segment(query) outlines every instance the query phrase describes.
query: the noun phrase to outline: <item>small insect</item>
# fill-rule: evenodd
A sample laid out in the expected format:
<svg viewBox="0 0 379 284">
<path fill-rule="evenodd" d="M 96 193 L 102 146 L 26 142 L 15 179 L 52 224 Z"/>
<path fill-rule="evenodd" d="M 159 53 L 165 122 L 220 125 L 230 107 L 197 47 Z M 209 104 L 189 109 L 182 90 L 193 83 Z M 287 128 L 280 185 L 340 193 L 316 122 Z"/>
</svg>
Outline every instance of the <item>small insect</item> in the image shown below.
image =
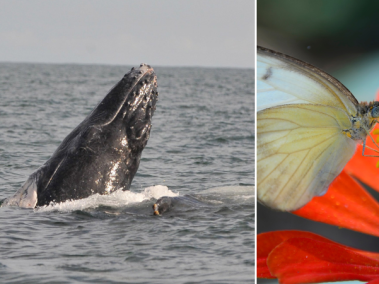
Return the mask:
<svg viewBox="0 0 379 284">
<path fill-rule="evenodd" d="M 293 211 L 302 207 L 314 197 L 324 194 L 333 180 L 337 177 L 354 153 L 358 144 L 363 144 L 363 155 L 365 150 L 366 136 L 372 138 L 369 133 L 376 123 L 379 116 L 379 102 L 359 103 L 349 90 L 333 77 L 313 66 L 287 55 L 258 46 L 257 51 L 257 183 L 257 195 L 260 202 L 272 208 L 284 211 Z"/>
</svg>

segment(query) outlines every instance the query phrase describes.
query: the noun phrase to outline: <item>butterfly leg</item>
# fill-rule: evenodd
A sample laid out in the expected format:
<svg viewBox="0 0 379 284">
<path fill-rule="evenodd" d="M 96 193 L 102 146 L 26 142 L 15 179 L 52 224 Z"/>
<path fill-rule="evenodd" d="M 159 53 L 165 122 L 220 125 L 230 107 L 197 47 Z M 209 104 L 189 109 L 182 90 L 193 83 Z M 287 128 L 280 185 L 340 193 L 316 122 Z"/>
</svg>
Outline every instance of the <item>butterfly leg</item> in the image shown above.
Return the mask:
<svg viewBox="0 0 379 284">
<path fill-rule="evenodd" d="M 363 143 L 362 156 L 369 157 L 379 157 L 378 155 L 366 155 L 364 154 L 366 147 L 366 140 L 364 140 Z M 379 153 L 379 151 L 367 146 L 367 148 L 376 152 Z M 372 138 L 370 134 L 371 140 Z M 376 146 L 376 143 L 375 144 Z"/>
</svg>

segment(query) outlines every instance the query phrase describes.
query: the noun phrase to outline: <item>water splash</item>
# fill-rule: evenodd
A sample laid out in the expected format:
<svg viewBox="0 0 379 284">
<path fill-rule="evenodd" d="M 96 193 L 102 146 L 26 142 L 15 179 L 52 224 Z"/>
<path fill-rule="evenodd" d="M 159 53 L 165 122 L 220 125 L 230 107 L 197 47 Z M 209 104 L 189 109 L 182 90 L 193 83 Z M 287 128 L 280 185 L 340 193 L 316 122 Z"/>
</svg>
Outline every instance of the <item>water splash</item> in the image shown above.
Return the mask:
<svg viewBox="0 0 379 284">
<path fill-rule="evenodd" d="M 179 194 L 169 190 L 167 186 L 159 185 L 148 187 L 141 192 L 123 191 L 120 189 L 108 195 L 103 195 L 95 194 L 87 198 L 82 199 L 78 200 L 73 200 L 41 207 L 34 209 L 36 213 L 37 212 L 47 212 L 52 211 L 69 212 L 77 210 L 83 210 L 88 209 L 95 208 L 99 206 L 109 206 L 115 208 L 125 207 L 126 206 L 132 204 L 140 203 L 147 200 L 153 199 L 157 199 L 163 196 L 168 196 L 172 197 L 179 196 Z"/>
</svg>

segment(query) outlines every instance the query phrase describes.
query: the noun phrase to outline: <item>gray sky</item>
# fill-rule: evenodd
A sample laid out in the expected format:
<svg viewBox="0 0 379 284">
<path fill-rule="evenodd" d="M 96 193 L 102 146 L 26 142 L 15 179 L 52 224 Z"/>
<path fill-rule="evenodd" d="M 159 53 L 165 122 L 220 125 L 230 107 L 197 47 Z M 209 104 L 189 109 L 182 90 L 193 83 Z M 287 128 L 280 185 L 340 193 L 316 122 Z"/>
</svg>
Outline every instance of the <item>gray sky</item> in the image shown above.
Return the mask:
<svg viewBox="0 0 379 284">
<path fill-rule="evenodd" d="M 200 66 L 223 67 L 254 67 L 254 0 L 101 0 L 0 0 L 0 61 L 13 62 L 76 63 L 89 63 L 134 65 L 145 62 L 154 66 Z"/>
</svg>

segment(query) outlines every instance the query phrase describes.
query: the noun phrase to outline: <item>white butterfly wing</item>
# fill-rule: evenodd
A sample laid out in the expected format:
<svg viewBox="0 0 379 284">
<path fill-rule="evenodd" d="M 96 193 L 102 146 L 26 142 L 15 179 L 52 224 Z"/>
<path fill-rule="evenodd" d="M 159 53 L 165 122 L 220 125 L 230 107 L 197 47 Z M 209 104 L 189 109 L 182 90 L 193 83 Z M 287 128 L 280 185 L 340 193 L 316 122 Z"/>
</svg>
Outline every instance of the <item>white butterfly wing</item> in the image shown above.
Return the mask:
<svg viewBox="0 0 379 284">
<path fill-rule="evenodd" d="M 257 60 L 257 112 L 263 109 L 280 105 L 309 103 L 310 104 L 319 104 L 338 107 L 353 115 L 356 115 L 356 106 L 358 103 L 354 96 L 337 80 L 319 69 L 309 64 L 300 61 L 291 57 L 278 53 L 274 53 L 269 50 L 258 47 Z"/>
<path fill-rule="evenodd" d="M 345 90 L 350 93 L 345 87 L 333 84 L 318 73 L 314 74 L 312 70 L 282 58 L 268 54 L 261 55 L 258 49 L 258 106 L 257 123 L 257 195 L 260 202 L 272 208 L 287 211 L 293 211 L 303 206 L 311 200 L 314 196 L 319 195 L 325 191 L 355 152 L 356 142 L 345 135 L 342 130 L 351 128 L 349 114 L 356 114 L 357 110 L 353 102 L 355 98 L 350 94 L 352 98 L 345 94 Z"/>
</svg>

